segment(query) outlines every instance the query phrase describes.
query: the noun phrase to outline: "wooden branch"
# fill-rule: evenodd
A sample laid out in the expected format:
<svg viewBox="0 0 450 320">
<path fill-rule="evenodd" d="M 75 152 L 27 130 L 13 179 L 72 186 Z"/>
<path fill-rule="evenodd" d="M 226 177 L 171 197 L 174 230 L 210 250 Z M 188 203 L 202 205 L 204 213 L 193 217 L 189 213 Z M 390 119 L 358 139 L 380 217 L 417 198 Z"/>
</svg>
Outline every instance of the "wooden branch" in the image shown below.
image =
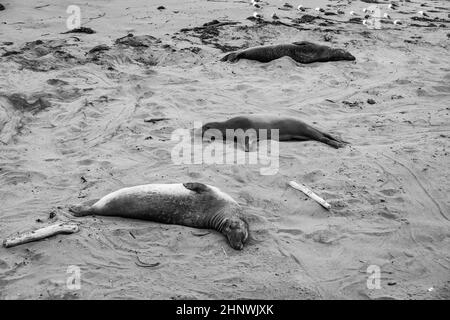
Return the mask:
<svg viewBox="0 0 450 320">
<path fill-rule="evenodd" d="M 308 188 L 305 186 L 294 181 L 290 181 L 288 184 L 295 189 L 301 191 L 308 196 L 320 204 L 325 208 L 326 208 L 328 211 L 331 207 L 332 206 L 323 199 L 317 195 Z"/>
<path fill-rule="evenodd" d="M 138 261 L 134 263 L 136 264 L 136 265 L 141 267 L 150 268 L 155 267 L 160 265 L 160 263 L 159 262 L 153 263 L 146 263 L 141 260 L 137 254 L 136 256 Z"/>
<path fill-rule="evenodd" d="M 152 118 L 148 119 L 144 119 L 144 122 L 152 123 L 153 124 L 160 121 L 170 120 L 170 118 Z"/>
<path fill-rule="evenodd" d="M 59 222 L 60 223 L 53 224 L 33 231 L 29 231 L 15 236 L 12 236 L 4 240 L 3 246 L 7 248 L 30 242 L 39 240 L 58 234 L 69 234 L 74 233 L 79 231 L 78 225 Z"/>
</svg>

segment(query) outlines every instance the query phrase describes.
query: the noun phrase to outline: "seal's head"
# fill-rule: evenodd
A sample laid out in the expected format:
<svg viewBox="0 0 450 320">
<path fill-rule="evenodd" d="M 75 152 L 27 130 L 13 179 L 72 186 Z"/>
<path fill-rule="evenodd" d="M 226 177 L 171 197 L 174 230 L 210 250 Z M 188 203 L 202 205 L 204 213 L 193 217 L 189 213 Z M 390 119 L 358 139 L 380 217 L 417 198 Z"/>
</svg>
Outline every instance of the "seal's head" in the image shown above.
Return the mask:
<svg viewBox="0 0 450 320">
<path fill-rule="evenodd" d="M 249 228 L 247 222 L 241 218 L 238 217 L 228 218 L 224 226 L 223 232 L 227 238 L 229 242 L 231 247 L 237 250 L 242 250 L 249 237 Z"/>
<path fill-rule="evenodd" d="M 334 59 L 338 60 L 342 60 L 353 61 L 357 59 L 351 54 L 347 51 L 342 49 L 332 49 L 332 53 L 331 55 Z"/>
<path fill-rule="evenodd" d="M 204 135 L 206 131 L 213 129 L 215 129 L 220 131 L 223 133 L 224 128 L 223 123 L 219 122 L 209 122 L 202 126 L 202 136 Z"/>
</svg>

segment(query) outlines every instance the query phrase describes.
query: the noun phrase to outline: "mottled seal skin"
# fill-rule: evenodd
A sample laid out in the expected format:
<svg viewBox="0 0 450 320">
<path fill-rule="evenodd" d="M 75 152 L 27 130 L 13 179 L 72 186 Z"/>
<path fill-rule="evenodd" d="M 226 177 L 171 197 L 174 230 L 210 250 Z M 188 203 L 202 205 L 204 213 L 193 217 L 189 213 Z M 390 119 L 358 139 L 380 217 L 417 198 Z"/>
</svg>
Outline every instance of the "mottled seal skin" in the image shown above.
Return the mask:
<svg viewBox="0 0 450 320">
<path fill-rule="evenodd" d="M 300 42 L 295 42 L 291 44 L 286 44 L 267 46 L 262 46 L 251 48 L 241 51 L 235 52 L 228 54 L 220 60 L 223 61 L 235 62 L 241 59 L 255 60 L 261 62 L 268 62 L 286 56 L 290 57 L 297 62 L 305 64 L 316 62 L 338 61 L 343 60 L 352 61 L 356 59 L 352 54 L 342 49 L 337 49 L 322 45 L 315 44 L 307 41 Z"/>
<path fill-rule="evenodd" d="M 279 141 L 300 141 L 315 140 L 326 144 L 335 148 L 340 148 L 345 146 L 348 142 L 339 139 L 317 129 L 297 119 L 288 117 L 279 117 L 267 115 L 249 115 L 247 116 L 238 116 L 222 122 L 210 122 L 202 126 L 202 135 L 204 135 L 207 130 L 214 129 L 219 130 L 224 138 L 226 137 L 226 130 L 231 129 L 235 130 L 240 129 L 244 131 L 255 128 L 257 136 L 257 140 L 260 140 L 259 131 L 261 129 L 267 129 L 267 139 L 271 139 L 271 129 L 279 129 Z M 245 151 L 249 150 L 248 141 L 239 141 L 245 143 Z"/>
<path fill-rule="evenodd" d="M 149 184 L 120 189 L 105 196 L 92 205 L 83 205 L 71 207 L 69 210 L 76 216 L 98 215 L 103 216 L 114 216 L 146 220 L 169 224 L 174 224 L 198 228 L 213 229 L 225 235 L 233 249 L 241 250 L 249 237 L 249 226 L 243 216 L 241 207 L 228 195 L 216 187 L 194 182 L 181 184 Z"/>
</svg>

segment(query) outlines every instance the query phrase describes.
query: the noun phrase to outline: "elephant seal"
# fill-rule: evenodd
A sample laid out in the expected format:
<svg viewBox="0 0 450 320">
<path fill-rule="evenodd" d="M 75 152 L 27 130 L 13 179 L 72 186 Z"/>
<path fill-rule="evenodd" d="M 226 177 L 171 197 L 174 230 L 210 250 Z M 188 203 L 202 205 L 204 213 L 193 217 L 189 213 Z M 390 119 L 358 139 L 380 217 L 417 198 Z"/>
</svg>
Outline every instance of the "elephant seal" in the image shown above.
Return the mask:
<svg viewBox="0 0 450 320">
<path fill-rule="evenodd" d="M 80 205 L 68 209 L 75 216 L 85 216 L 89 215 L 112 216 L 148 220 L 161 223 L 182 225 L 197 228 L 214 229 L 226 236 L 232 248 L 241 250 L 249 237 L 249 226 L 243 216 L 241 207 L 227 194 L 215 187 L 200 183 L 194 182 L 193 183 L 165 184 L 149 184 L 120 189 L 105 196 L 92 205 Z"/>
<path fill-rule="evenodd" d="M 204 137 L 208 130 L 219 130 L 223 138 L 227 137 L 227 129 L 234 130 L 235 134 L 234 136 L 237 141 L 244 144 L 246 151 L 249 151 L 249 146 L 251 142 L 244 139 L 248 137 L 251 141 L 251 136 L 248 135 L 249 129 L 254 129 L 256 136 L 256 141 L 266 138 L 271 140 L 271 129 L 279 129 L 279 141 L 300 141 L 315 140 L 326 144 L 336 148 L 344 147 L 348 142 L 336 138 L 309 125 L 298 119 L 287 117 L 279 117 L 267 115 L 249 115 L 247 116 L 238 116 L 222 122 L 209 122 L 202 126 L 202 136 Z M 261 129 L 266 130 L 267 136 L 260 137 Z M 244 134 L 244 137 L 239 136 L 238 129 L 243 129 L 239 134 Z M 209 131 L 213 133 L 215 131 Z"/>
<path fill-rule="evenodd" d="M 268 62 L 286 56 L 290 57 L 297 62 L 305 64 L 316 62 L 321 62 L 347 60 L 352 61 L 356 59 L 352 54 L 342 49 L 337 49 L 322 45 L 320 45 L 305 41 L 288 44 L 255 47 L 240 51 L 230 53 L 224 56 L 221 61 L 235 62 L 241 59 L 255 60 L 261 62 Z"/>
</svg>

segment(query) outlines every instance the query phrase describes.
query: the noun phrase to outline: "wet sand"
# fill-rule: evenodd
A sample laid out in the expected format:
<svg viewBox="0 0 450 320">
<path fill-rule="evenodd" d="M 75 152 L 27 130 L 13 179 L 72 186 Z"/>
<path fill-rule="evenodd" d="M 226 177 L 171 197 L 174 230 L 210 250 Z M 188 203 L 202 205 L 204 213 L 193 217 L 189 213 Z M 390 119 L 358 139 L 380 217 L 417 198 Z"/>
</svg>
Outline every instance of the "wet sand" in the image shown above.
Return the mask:
<svg viewBox="0 0 450 320">
<path fill-rule="evenodd" d="M 255 10 L 247 1 L 164 1 L 164 10 L 157 9 L 162 3 L 154 1 L 92 1 L 81 6 L 82 24 L 96 33 L 66 33 L 66 8 L 72 1 L 35 1 L 1 1 L 5 7 L 0 16 L 0 238 L 57 221 L 77 221 L 82 231 L 71 235 L 63 235 L 9 249 L 0 248 L 0 298 L 5 299 L 328 299 L 450 299 L 449 105 L 450 89 L 449 37 L 450 7 L 447 1 L 398 2 L 399 8 L 388 13 L 403 25 L 386 21 L 380 30 L 369 29 L 361 23 L 365 1 L 302 1 L 306 8 L 324 7 L 327 12 L 345 11 L 343 15 L 325 15 L 312 10 L 303 12 L 283 7 L 284 1 L 265 1 L 262 21 L 248 20 Z M 121 187 L 150 183 L 171 183 L 195 180 L 220 187 L 245 208 L 256 241 L 241 251 L 232 250 L 223 235 L 185 227 L 106 217 L 72 218 L 66 207 L 100 197 Z M 256 165 L 175 165 L 171 160 L 173 130 L 192 127 L 195 121 L 223 120 L 242 113 L 265 113 L 295 117 L 351 142 L 350 146 L 337 150 L 317 142 L 280 143 L 280 167 L 277 175 L 263 176 Z M 219 61 L 228 52 L 257 45 L 287 43 L 304 40 L 346 49 L 357 58 L 355 62 L 344 61 L 301 65 L 286 57 L 265 64 L 246 60 L 233 64 Z M 305 184 L 331 204 L 330 212 L 286 184 L 292 179 Z M 66 284 L 70 264 L 81 267 L 81 290 L 68 290 Z M 369 290 L 366 285 L 369 265 L 381 267 L 381 289 Z M 159 265 L 148 269 L 137 265 L 137 259 Z M 299 20 L 305 13 L 315 17 L 310 23 Z M 275 11 L 283 23 L 275 22 L 269 16 Z M 229 23 L 202 27 L 213 20 Z M 150 118 L 169 118 L 155 123 L 143 121 Z M 430 16 L 417 18 L 418 10 L 424 10 Z"/>
</svg>

